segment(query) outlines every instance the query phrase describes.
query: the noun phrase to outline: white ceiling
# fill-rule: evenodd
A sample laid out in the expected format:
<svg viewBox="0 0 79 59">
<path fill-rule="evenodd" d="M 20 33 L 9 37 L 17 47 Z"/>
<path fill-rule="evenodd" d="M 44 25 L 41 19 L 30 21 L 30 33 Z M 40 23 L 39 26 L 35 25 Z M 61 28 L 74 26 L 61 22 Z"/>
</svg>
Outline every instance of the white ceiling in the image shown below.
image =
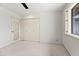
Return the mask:
<svg viewBox="0 0 79 59">
<path fill-rule="evenodd" d="M 19 15 L 29 14 L 29 13 L 33 12 L 34 13 L 38 13 L 46 11 L 62 11 L 66 3 L 26 3 L 29 9 L 25 9 L 21 4 L 22 3 L 1 3 L 0 5 L 14 12 Z"/>
</svg>

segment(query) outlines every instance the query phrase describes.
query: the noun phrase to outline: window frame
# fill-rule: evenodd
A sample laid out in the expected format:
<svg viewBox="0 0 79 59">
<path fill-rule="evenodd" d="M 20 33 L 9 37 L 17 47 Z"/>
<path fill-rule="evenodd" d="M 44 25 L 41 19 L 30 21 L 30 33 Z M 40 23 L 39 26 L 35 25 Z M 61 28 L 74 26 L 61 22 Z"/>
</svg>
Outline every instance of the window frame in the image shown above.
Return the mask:
<svg viewBox="0 0 79 59">
<path fill-rule="evenodd" d="M 74 6 L 73 7 L 71 10 L 71 34 L 77 35 L 78 34 L 73 33 L 73 12 L 72 12 L 74 8 L 78 5 L 79 5 L 79 3 L 78 3 Z M 79 35 L 78 35 L 78 36 L 79 36 Z"/>
<path fill-rule="evenodd" d="M 71 28 L 72 24 L 71 19 L 72 21 L 71 17 L 72 19 L 71 14 L 72 16 L 71 11 L 78 3 L 74 3 L 70 5 L 69 6 L 69 7 L 65 9 L 65 11 L 63 12 L 65 12 L 65 16 L 67 16 L 69 16 L 67 18 L 65 17 L 65 36 L 66 35 L 79 39 L 79 36 L 71 33 L 72 26 Z M 66 13 L 67 10 L 69 12 Z M 67 27 L 68 25 L 68 28 L 66 28 Z M 67 23 L 67 24 L 66 25 L 66 23 Z"/>
</svg>

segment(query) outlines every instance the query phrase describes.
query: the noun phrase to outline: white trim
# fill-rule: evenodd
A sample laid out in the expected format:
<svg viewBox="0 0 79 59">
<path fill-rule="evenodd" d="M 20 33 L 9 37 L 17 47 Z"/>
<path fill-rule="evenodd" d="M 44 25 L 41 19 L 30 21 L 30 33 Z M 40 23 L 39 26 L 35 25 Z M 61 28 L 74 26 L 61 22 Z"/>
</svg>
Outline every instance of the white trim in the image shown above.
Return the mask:
<svg viewBox="0 0 79 59">
<path fill-rule="evenodd" d="M 64 34 L 70 36 L 74 38 L 79 39 L 79 36 L 78 35 L 70 34 Z"/>
<path fill-rule="evenodd" d="M 71 33 L 71 9 L 78 3 L 74 3 L 74 4 L 69 7 L 70 8 L 65 9 L 65 14 L 66 14 L 65 17 L 68 16 L 68 17 L 64 19 L 66 20 L 67 19 L 68 20 L 67 23 L 68 21 L 67 25 L 65 20 L 65 35 L 68 35 L 75 38 L 79 39 L 79 36 Z M 68 12 L 67 14 L 66 12 L 67 10 Z M 66 31 L 67 29 L 67 33 Z M 66 29 L 66 27 L 67 27 L 67 28 Z"/>
</svg>

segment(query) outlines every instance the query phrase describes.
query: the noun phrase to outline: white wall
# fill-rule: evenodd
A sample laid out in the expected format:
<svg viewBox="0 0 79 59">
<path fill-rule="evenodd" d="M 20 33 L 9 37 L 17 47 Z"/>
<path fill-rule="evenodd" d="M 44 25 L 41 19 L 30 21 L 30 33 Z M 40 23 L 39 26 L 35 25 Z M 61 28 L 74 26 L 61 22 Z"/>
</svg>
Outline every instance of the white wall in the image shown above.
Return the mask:
<svg viewBox="0 0 79 59">
<path fill-rule="evenodd" d="M 76 55 L 74 56 L 79 56 L 79 39 L 76 38 L 68 35 L 64 35 L 64 37 L 63 42 L 67 50 L 69 51 L 70 55 L 74 55 L 72 56 Z"/>
<path fill-rule="evenodd" d="M 40 40 L 41 42 L 50 43 L 60 43 L 61 45 L 62 41 L 62 17 L 61 19 L 62 15 L 60 14 L 63 14 L 59 11 L 52 11 L 54 12 L 50 11 L 44 11 L 40 13 L 38 17 L 40 17 Z M 10 28 L 11 22 L 10 24 L 11 18 L 12 17 L 14 16 L 15 18 L 16 16 L 19 17 L 17 15 L 11 12 L 11 11 L 4 8 L 0 8 L 0 18 L 1 22 L 0 20 L 0 26 L 2 30 L 0 32 L 0 37 L 1 35 L 0 40 L 0 47 L 2 47 L 10 43 L 11 42 L 13 41 L 10 39 L 9 40 L 10 36 Z"/>
<path fill-rule="evenodd" d="M 64 32 L 64 18 L 63 19 L 63 43 L 64 45 L 71 55 L 76 56 L 74 55 L 78 56 L 77 55 L 79 56 L 79 39 L 76 38 L 69 35 L 65 35 Z M 67 8 L 73 4 L 71 4 L 66 7 Z M 63 12 L 62 15 L 64 17 L 64 14 Z"/>
<path fill-rule="evenodd" d="M 40 42 L 45 43 L 53 43 L 62 44 L 62 18 L 60 17 L 62 17 L 61 13 L 62 15 L 61 11 L 52 11 L 54 12 L 50 11 L 45 11 L 38 13 L 34 13 L 34 16 L 36 16 L 40 18 Z M 20 31 L 24 32 L 23 31 L 23 27 L 21 23 L 21 27 Z M 21 39 L 23 39 L 23 36 L 20 36 Z M 33 14 L 32 13 L 32 15 L 33 15 Z M 22 22 L 22 21 L 21 20 L 21 22 Z M 21 32 L 21 34 L 22 34 L 22 33 Z"/>
<path fill-rule="evenodd" d="M 12 41 L 11 34 L 10 36 L 11 32 L 11 17 L 15 17 L 19 18 L 20 17 L 10 11 L 0 6 L 0 48 L 5 46 L 11 43 Z"/>
<path fill-rule="evenodd" d="M 48 11 L 40 13 L 40 41 L 46 43 L 57 43 L 62 44 L 62 17 L 61 19 L 62 15 L 60 14 L 63 14 L 59 11 L 55 11 L 51 12 L 52 11 L 48 12 L 50 11 L 46 12 Z"/>
</svg>

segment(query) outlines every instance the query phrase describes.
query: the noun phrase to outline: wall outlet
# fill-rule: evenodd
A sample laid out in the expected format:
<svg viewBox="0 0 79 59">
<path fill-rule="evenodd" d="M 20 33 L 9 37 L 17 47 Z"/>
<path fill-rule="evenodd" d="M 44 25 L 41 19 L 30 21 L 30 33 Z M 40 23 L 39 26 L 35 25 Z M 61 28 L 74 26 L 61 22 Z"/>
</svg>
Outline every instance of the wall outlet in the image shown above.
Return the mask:
<svg viewBox="0 0 79 59">
<path fill-rule="evenodd" d="M 57 43 L 59 40 L 56 40 Z"/>
</svg>

